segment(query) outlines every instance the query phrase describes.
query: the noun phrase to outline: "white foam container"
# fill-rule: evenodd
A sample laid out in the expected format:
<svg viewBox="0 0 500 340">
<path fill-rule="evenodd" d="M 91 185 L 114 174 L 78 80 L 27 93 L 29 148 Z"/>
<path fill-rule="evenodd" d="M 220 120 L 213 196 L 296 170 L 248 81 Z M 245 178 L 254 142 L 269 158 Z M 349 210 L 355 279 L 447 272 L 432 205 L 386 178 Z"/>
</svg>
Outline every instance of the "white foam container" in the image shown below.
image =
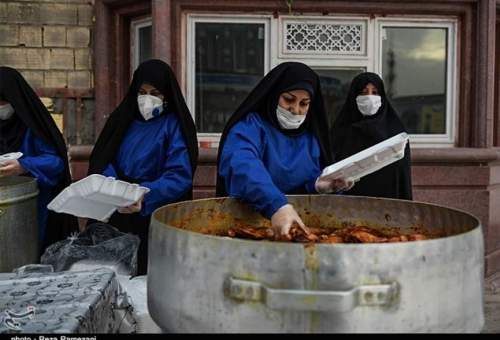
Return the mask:
<svg viewBox="0 0 500 340">
<path fill-rule="evenodd" d="M 72 184 L 66 188 L 55 198 L 47 205 L 48 209 L 61 213 L 67 213 L 76 216 L 86 218 L 90 218 L 106 222 L 118 207 L 126 207 L 136 202 L 144 195 L 150 191 L 148 188 L 134 184 L 97 174 L 93 174 L 79 181 Z"/>
<path fill-rule="evenodd" d="M 343 160 L 333 164 L 327 167 L 322 171 L 321 178 L 336 179 L 343 179 L 349 181 L 356 181 L 363 177 L 399 160 L 404 157 L 405 148 L 409 138 L 406 133 L 401 133 L 351 156 Z"/>
<path fill-rule="evenodd" d="M 5 162 L 11 160 L 16 160 L 22 157 L 23 155 L 23 153 L 19 152 L 11 152 L 13 153 L 9 153 L 1 155 L 0 156 L 0 165 L 1 165 Z"/>
</svg>

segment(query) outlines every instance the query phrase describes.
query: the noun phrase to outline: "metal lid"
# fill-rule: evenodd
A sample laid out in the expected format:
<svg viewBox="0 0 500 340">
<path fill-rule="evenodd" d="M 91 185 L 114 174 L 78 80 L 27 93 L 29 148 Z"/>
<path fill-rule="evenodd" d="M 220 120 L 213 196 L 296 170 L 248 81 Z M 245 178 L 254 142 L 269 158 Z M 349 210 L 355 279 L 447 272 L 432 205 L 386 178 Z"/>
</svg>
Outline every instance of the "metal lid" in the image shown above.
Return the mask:
<svg viewBox="0 0 500 340">
<path fill-rule="evenodd" d="M 37 183 L 35 179 L 31 177 L 17 176 L 8 176 L 6 177 L 0 177 L 0 204 L 4 204 L 11 203 L 14 199 L 14 201 L 18 201 L 18 199 L 26 198 L 26 199 L 38 194 L 38 188 Z"/>
</svg>

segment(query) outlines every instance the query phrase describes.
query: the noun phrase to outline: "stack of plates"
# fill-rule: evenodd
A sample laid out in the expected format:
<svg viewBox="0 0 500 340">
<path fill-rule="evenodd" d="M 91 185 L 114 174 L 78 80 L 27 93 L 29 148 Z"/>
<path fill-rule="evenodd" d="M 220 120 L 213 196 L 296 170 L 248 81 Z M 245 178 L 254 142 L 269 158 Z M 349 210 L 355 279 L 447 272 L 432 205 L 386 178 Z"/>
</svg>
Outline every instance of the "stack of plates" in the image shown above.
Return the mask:
<svg viewBox="0 0 500 340">
<path fill-rule="evenodd" d="M 133 184 L 110 177 L 106 177 L 98 174 L 94 174 L 72 184 L 61 192 L 60 194 L 49 203 L 48 209 L 61 213 L 66 213 L 80 217 L 95 219 L 101 221 L 107 221 L 118 207 L 126 207 L 140 200 L 144 195 L 150 191 L 148 188 Z"/>
</svg>

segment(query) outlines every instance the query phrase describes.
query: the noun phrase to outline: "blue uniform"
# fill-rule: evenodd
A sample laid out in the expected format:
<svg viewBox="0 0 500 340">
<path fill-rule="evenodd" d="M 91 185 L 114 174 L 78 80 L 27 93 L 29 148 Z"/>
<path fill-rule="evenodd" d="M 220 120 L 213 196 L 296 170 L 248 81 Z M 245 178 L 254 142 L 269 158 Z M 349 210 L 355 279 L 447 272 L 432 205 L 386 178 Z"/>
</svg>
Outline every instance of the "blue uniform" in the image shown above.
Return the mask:
<svg viewBox="0 0 500 340">
<path fill-rule="evenodd" d="M 316 193 L 315 182 L 321 171 L 320 158 L 320 148 L 316 137 L 307 131 L 297 136 L 287 136 L 273 126 L 256 113 L 251 113 L 234 125 L 228 134 L 224 144 L 219 165 L 219 175 L 223 178 L 228 194 L 250 204 L 265 217 L 270 218 L 279 208 L 288 203 L 285 194 Z"/>
<path fill-rule="evenodd" d="M 62 158 L 57 153 L 55 148 L 34 135 L 32 131 L 28 128 L 25 133 L 23 142 L 19 151 L 23 153 L 23 157 L 19 159 L 20 165 L 32 176 L 36 178 L 39 190 L 38 203 L 38 212 L 39 238 L 42 243 L 44 242 L 48 213 L 47 206 L 54 197 L 51 192 L 54 187 L 60 183 L 63 178 L 65 166 Z"/>
<path fill-rule="evenodd" d="M 103 175 L 119 178 L 121 174 L 134 179 L 142 186 L 149 188 L 151 191 L 145 195 L 141 215 L 148 216 L 159 207 L 174 201 L 178 199 L 192 188 L 192 171 L 187 147 L 177 117 L 174 113 L 164 113 L 163 115 L 148 121 L 142 121 L 134 120 L 130 126 L 122 142 L 118 153 L 113 162 L 104 170 Z"/>
</svg>

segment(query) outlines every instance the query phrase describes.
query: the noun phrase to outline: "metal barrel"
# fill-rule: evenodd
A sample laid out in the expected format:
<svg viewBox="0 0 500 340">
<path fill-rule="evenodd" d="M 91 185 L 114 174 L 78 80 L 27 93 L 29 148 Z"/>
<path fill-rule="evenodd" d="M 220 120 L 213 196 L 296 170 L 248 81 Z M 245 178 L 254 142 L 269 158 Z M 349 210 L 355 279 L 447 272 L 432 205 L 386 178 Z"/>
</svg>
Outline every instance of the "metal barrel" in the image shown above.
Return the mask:
<svg viewBox="0 0 500 340">
<path fill-rule="evenodd" d="M 39 252 L 39 228 L 37 218 L 37 197 L 39 193 L 36 180 L 29 177 L 12 177 L 0 177 L 0 272 L 9 272 L 18 267 L 28 264 L 38 262 Z"/>
</svg>

